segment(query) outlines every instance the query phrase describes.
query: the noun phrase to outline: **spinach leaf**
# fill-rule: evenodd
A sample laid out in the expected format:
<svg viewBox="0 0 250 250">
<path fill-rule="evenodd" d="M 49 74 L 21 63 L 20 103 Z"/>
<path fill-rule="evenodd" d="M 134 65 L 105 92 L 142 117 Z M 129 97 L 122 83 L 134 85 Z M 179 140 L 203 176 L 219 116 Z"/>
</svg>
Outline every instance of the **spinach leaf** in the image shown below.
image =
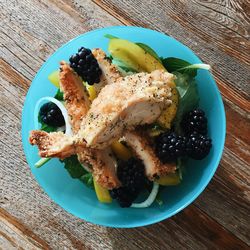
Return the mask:
<svg viewBox="0 0 250 250">
<path fill-rule="evenodd" d="M 92 173 L 87 173 L 85 174 L 80 177 L 80 179 L 81 181 L 86 184 L 87 187 L 94 189 L 94 186 Z"/>
<path fill-rule="evenodd" d="M 197 74 L 197 70 L 200 69 L 210 70 L 210 65 L 204 64 L 192 64 L 184 60 L 178 58 L 170 57 L 168 58 L 162 59 L 162 62 L 165 68 L 170 72 L 178 72 L 187 74 L 193 77 L 195 77 Z"/>
<path fill-rule="evenodd" d="M 199 97 L 196 83 L 194 78 L 187 74 L 182 74 L 178 72 L 174 72 L 177 78 L 175 81 L 177 90 L 178 90 L 180 96 L 179 101 L 179 103 L 175 120 L 175 129 L 177 133 L 181 133 L 181 128 L 180 124 L 184 114 L 189 111 L 197 107 L 199 102 Z"/>
<path fill-rule="evenodd" d="M 113 59 L 112 55 L 106 55 L 105 58 L 106 59 L 110 60 L 112 63 Z"/>
<path fill-rule="evenodd" d="M 161 62 L 161 60 L 155 51 L 149 46 L 143 43 L 135 43 L 139 46 L 149 54 L 159 61 Z"/>
<path fill-rule="evenodd" d="M 58 129 L 57 128 L 46 124 L 42 122 L 41 121 L 41 126 L 40 130 L 47 131 L 45 132 L 51 133 L 49 132 L 54 132 Z"/>
<path fill-rule="evenodd" d="M 76 155 L 71 156 L 61 161 L 62 163 L 63 161 L 65 169 L 69 172 L 69 173 L 72 178 L 79 178 L 83 175 L 87 173 L 87 171 L 83 168 L 78 160 Z"/>
<path fill-rule="evenodd" d="M 119 38 L 110 34 L 105 34 L 104 37 L 110 39 L 119 39 Z"/>
<path fill-rule="evenodd" d="M 87 185 L 88 187 L 93 188 L 94 188 L 93 182 L 93 178 L 91 173 L 87 172 L 82 166 L 78 160 L 76 155 L 74 155 L 72 156 L 60 161 L 65 164 L 64 165 L 65 168 L 68 172 L 72 178 L 78 179 Z"/>
<path fill-rule="evenodd" d="M 64 101 L 63 94 L 63 92 L 59 89 L 58 88 L 56 95 L 55 94 L 54 98 L 60 101 Z"/>
</svg>

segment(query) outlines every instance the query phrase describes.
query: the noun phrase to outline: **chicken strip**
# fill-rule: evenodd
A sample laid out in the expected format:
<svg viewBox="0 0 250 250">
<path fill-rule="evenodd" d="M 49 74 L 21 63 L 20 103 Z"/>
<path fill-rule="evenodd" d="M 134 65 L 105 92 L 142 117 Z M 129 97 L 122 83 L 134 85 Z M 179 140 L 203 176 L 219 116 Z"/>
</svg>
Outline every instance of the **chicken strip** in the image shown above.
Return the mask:
<svg viewBox="0 0 250 250">
<path fill-rule="evenodd" d="M 31 131 L 29 140 L 32 145 L 37 145 L 39 149 L 39 155 L 42 157 L 56 157 L 63 159 L 76 153 L 80 162 L 93 168 L 93 176 L 98 183 L 104 187 L 109 188 L 119 187 L 120 183 L 116 175 L 116 161 L 113 155 L 107 150 L 94 150 L 86 146 L 86 142 L 82 140 L 80 145 L 76 143 L 74 136 L 68 136 L 61 132 L 47 133 L 39 130 L 37 131 Z M 75 135 L 78 131 L 82 120 L 88 111 L 90 104 L 86 90 L 81 80 L 75 72 L 71 69 L 67 63 L 61 61 L 60 74 L 60 87 L 64 94 L 65 106 L 68 112 L 72 129 Z M 106 67 L 111 67 L 110 64 L 104 64 L 103 69 Z M 100 50 L 96 55 L 103 55 Z M 103 174 L 103 179 L 99 176 Z M 111 72 L 109 77 L 112 77 Z M 105 84 L 107 82 L 105 77 Z M 106 71 L 109 72 L 108 68 Z"/>
<path fill-rule="evenodd" d="M 124 129 L 131 129 L 137 125 L 148 124 L 152 123 L 158 118 L 162 111 L 166 106 L 171 104 L 170 96 L 171 98 L 171 87 L 173 83 L 174 77 L 172 74 L 159 70 L 157 70 L 151 73 L 141 73 L 128 76 L 116 81 L 116 83 L 107 85 L 103 88 L 97 98 L 93 102 L 90 109 L 87 114 L 82 123 L 81 128 L 78 134 L 79 140 L 83 139 L 87 141 L 87 145 L 94 148 L 104 148 L 109 145 L 115 140 L 121 137 Z"/>
<path fill-rule="evenodd" d="M 126 131 L 124 135 L 125 140 L 126 142 L 132 149 L 137 156 L 137 157 L 143 161 L 145 167 L 145 171 L 147 176 L 150 180 L 154 180 L 154 179 L 159 177 L 170 173 L 174 173 L 176 169 L 176 165 L 174 164 L 165 164 L 161 163 L 159 159 L 156 155 L 153 148 L 150 144 L 149 141 L 146 136 L 141 134 L 134 131 Z"/>
<path fill-rule="evenodd" d="M 59 75 L 60 83 L 60 88 L 63 92 L 64 98 L 64 103 L 68 113 L 69 117 L 69 121 L 73 130 L 73 134 L 76 134 L 79 130 L 82 119 L 84 118 L 88 111 L 90 106 L 90 102 L 88 98 L 88 94 L 83 84 L 81 79 L 71 68 L 66 62 L 62 61 L 60 64 L 60 71 Z M 55 157 L 63 159 L 77 153 L 77 149 L 74 141 L 74 137 L 68 136 L 61 132 L 46 133 L 45 131 L 33 130 L 30 134 L 29 138 L 31 145 L 37 145 L 39 149 L 39 155 L 42 157 Z M 86 148 L 86 143 L 83 142 L 79 147 L 81 150 Z"/>
<path fill-rule="evenodd" d="M 60 88 L 64 94 L 65 107 L 67 109 L 73 131 L 74 133 L 78 132 L 82 120 L 85 116 L 90 107 L 90 103 L 88 93 L 86 89 L 83 85 L 82 80 L 66 62 L 62 61 L 60 64 L 60 75 L 59 73 L 60 81 Z M 91 50 L 94 56 L 97 60 L 102 72 L 100 83 L 96 84 L 95 87 L 97 95 L 103 87 L 108 84 L 116 82 L 121 76 L 115 65 L 114 66 L 106 56 L 105 52 L 99 48 Z"/>
<path fill-rule="evenodd" d="M 70 119 L 71 127 L 72 127 L 73 133 L 77 133 L 80 128 L 80 125 L 82 120 L 85 116 L 90 107 L 90 103 L 87 91 L 85 87 L 84 88 L 83 83 L 81 79 L 66 62 L 62 61 L 60 64 L 60 71 L 59 75 L 60 81 L 60 89 L 62 90 L 64 98 L 65 106 L 67 110 Z"/>
<path fill-rule="evenodd" d="M 121 184 L 117 177 L 116 172 L 117 162 L 110 148 L 109 148 L 102 150 L 88 148 L 90 150 L 89 159 L 87 155 L 88 151 L 84 151 L 83 153 L 79 153 L 78 156 L 80 163 L 85 164 L 89 164 L 95 166 L 94 168 L 93 166 L 93 175 L 95 179 L 95 181 L 99 183 L 102 186 L 108 189 L 118 188 Z"/>
<path fill-rule="evenodd" d="M 116 175 L 116 167 L 117 163 L 113 154 L 110 148 L 103 150 L 94 149 L 90 148 L 83 144 L 79 145 L 74 144 L 73 138 L 72 136 L 68 136 L 61 132 L 57 132 L 49 133 L 42 131 L 37 130 L 35 131 L 31 131 L 29 139 L 31 145 L 37 145 L 39 149 L 39 155 L 42 157 L 54 157 L 62 159 L 69 157 L 73 155 L 77 154 L 79 162 L 84 165 L 92 166 L 93 170 L 93 175 L 96 181 L 102 186 L 106 188 L 111 189 L 116 188 L 120 186 L 120 182 Z"/>
<path fill-rule="evenodd" d="M 95 84 L 95 89 L 97 94 L 99 94 L 99 93 L 104 86 L 111 83 L 114 83 L 122 77 L 116 66 L 113 64 L 112 63 L 110 59 L 108 58 L 103 50 L 99 48 L 95 48 L 97 49 L 93 49 L 92 52 L 94 56 L 98 62 L 99 66 L 102 71 L 103 74 L 101 75 L 100 82 L 97 84 Z"/>
<path fill-rule="evenodd" d="M 66 158 L 79 152 L 80 152 L 86 148 L 86 144 L 82 143 L 79 145 L 74 145 L 74 137 L 70 136 L 68 136 L 62 132 L 54 132 L 48 133 L 44 131 L 38 130 L 34 130 L 30 132 L 29 141 L 31 145 L 37 145 L 39 150 L 39 155 L 42 157 L 47 157 L 51 158 L 54 157 L 62 159 Z"/>
</svg>

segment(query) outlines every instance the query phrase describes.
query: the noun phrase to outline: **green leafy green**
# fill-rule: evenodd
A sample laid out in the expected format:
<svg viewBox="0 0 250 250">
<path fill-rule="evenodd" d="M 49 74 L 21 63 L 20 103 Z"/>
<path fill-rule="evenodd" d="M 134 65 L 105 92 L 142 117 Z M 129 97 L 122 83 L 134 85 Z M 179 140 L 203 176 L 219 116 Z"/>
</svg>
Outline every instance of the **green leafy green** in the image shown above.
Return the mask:
<svg viewBox="0 0 250 250">
<path fill-rule="evenodd" d="M 60 89 L 58 89 L 56 95 L 55 94 L 54 98 L 60 101 L 64 101 L 63 94 L 62 90 L 61 92 Z"/>
<path fill-rule="evenodd" d="M 193 77 L 195 77 L 197 74 L 197 70 L 200 69 L 210 70 L 210 66 L 206 64 L 192 64 L 184 60 L 178 58 L 170 57 L 168 58 L 162 59 L 162 62 L 165 68 L 170 72 L 178 72 L 187 74 Z"/>
<path fill-rule="evenodd" d="M 41 167 L 49 161 L 52 159 L 50 158 L 41 158 L 35 163 L 35 167 L 38 168 L 40 168 Z"/>
<path fill-rule="evenodd" d="M 105 34 L 104 37 L 110 39 L 119 39 L 119 38 L 110 34 Z"/>
<path fill-rule="evenodd" d="M 149 46 L 143 43 L 135 43 L 139 46 L 149 54 L 159 61 L 161 61 L 160 57 L 159 57 L 155 51 Z"/>
<path fill-rule="evenodd" d="M 87 171 L 83 168 L 78 160 L 76 155 L 71 156 L 61 161 L 65 164 L 64 165 L 65 169 L 67 170 L 72 178 L 81 178 L 82 176 L 83 175 L 87 173 Z"/>
<path fill-rule="evenodd" d="M 113 61 L 113 59 L 112 55 L 106 55 L 105 58 L 111 60 L 109 61 Z"/>
<path fill-rule="evenodd" d="M 87 185 L 88 187 L 93 188 L 94 188 L 93 182 L 93 178 L 91 173 L 87 172 L 82 166 L 78 160 L 76 155 L 74 155 L 72 156 L 60 161 L 65 164 L 64 165 L 65 168 L 68 172 L 72 178 L 74 178 L 78 179 Z"/>
<path fill-rule="evenodd" d="M 85 174 L 80 177 L 80 179 L 81 181 L 86 184 L 89 188 L 93 188 L 94 190 L 94 186 L 92 173 L 87 173 Z"/>
<path fill-rule="evenodd" d="M 192 64 L 184 60 L 172 57 L 168 57 L 170 58 L 164 58 L 162 61 L 162 62 L 164 66 L 167 70 L 169 72 L 174 72 L 184 68 L 188 66 L 192 65 Z M 193 72 L 194 76 L 197 74 L 197 70 L 196 68 Z"/>
<path fill-rule="evenodd" d="M 42 122 L 41 121 L 41 126 L 40 130 L 47 131 L 45 132 L 51 133 L 49 132 L 54 132 L 58 129 L 57 128 L 46 124 Z"/>
<path fill-rule="evenodd" d="M 195 79 L 188 74 L 183 74 L 178 72 L 174 72 L 177 78 L 175 81 L 177 90 L 178 90 L 180 98 L 179 99 L 179 103 L 175 120 L 175 129 L 177 133 L 181 133 L 181 128 L 180 123 L 184 114 L 189 111 L 197 107 L 199 102 L 199 97 L 197 87 L 197 83 L 196 85 Z"/>
</svg>

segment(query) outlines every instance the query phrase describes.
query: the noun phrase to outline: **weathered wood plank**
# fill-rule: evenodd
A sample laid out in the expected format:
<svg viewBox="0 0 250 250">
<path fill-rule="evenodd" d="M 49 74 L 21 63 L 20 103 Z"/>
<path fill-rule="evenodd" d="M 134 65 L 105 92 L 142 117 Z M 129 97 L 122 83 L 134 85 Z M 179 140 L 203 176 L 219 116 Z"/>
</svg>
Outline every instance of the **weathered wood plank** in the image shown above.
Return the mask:
<svg viewBox="0 0 250 250">
<path fill-rule="evenodd" d="M 92 29 L 99 27 L 115 25 L 119 25 L 121 23 L 108 15 L 106 15 L 90 1 L 85 1 L 83 10 L 80 16 L 73 8 L 61 1 L 40 1 L 37 6 L 37 2 L 30 0 L 17 1 L 13 0 L 9 1 L 5 0 L 3 5 L 2 14 L 1 27 L 0 25 L 1 56 L 4 60 L 9 62 L 14 68 L 31 80 L 42 64 L 56 49 L 76 36 Z"/>
<path fill-rule="evenodd" d="M 182 225 L 182 228 L 195 234 L 198 239 L 203 242 L 206 242 L 206 248 L 211 249 L 215 248 L 222 249 L 248 249 L 247 244 L 239 241 L 234 235 L 224 231 L 219 224 L 216 223 L 207 216 L 202 210 L 198 210 L 192 206 L 188 209 L 185 209 L 179 216 L 175 216 L 174 219 L 177 223 Z"/>
<path fill-rule="evenodd" d="M 202 249 L 213 248 L 228 249 L 232 248 L 245 249 L 250 240 L 248 235 L 249 185 L 249 138 L 248 133 L 249 115 L 247 111 L 249 106 L 247 83 L 248 74 L 243 74 L 249 62 L 243 49 L 249 45 L 242 43 L 241 47 L 233 45 L 228 41 L 223 46 L 220 32 L 227 32 L 227 28 L 221 28 L 215 40 L 211 39 L 217 25 L 226 21 L 218 20 L 228 13 L 223 7 L 223 3 L 210 3 L 206 1 L 194 1 L 194 10 L 190 10 L 190 5 L 185 7 L 188 12 L 187 16 L 194 20 L 193 12 L 198 9 L 197 15 L 206 15 L 216 21 L 211 30 L 206 29 L 207 34 L 203 40 L 202 24 L 189 22 L 186 29 L 184 22 L 179 23 L 176 17 L 183 12 L 180 8 L 182 1 L 151 1 L 144 6 L 134 1 L 132 7 L 127 4 L 131 2 L 122 3 L 98 1 L 98 5 L 103 7 L 112 15 L 108 14 L 90 1 L 49 0 L 35 1 L 30 0 L 14 1 L 1 0 L 1 24 L 0 40 L 1 44 L 0 79 L 0 137 L 0 205 L 3 210 L 0 217 L 4 222 L 4 230 L 0 225 L 0 247 L 2 243 L 9 249 L 19 246 L 33 246 L 43 248 L 47 244 L 54 249 L 163 249 Z M 215 177 L 206 190 L 193 205 L 171 219 L 149 227 L 128 230 L 103 228 L 82 221 L 67 213 L 51 201 L 49 197 L 43 193 L 31 174 L 23 155 L 19 131 L 21 126 L 20 119 L 23 101 L 30 82 L 41 65 L 55 49 L 75 36 L 91 29 L 111 25 L 122 24 L 140 24 L 166 32 L 190 46 L 207 62 L 220 62 L 215 65 L 215 75 L 225 98 L 228 123 L 226 149 L 219 169 Z M 250 20 L 242 9 L 245 3 L 235 4 L 226 4 L 225 8 L 230 12 L 229 31 L 234 33 L 234 42 L 247 37 L 245 23 Z M 166 13 L 174 16 L 169 17 L 164 14 L 166 7 L 170 8 Z M 200 27 L 196 36 L 194 27 Z M 237 29 L 233 24 L 240 22 Z M 8 231 L 12 224 L 15 227 Z M 237 51 L 231 55 L 232 49 Z M 224 64 L 228 59 L 230 64 Z M 176 5 L 173 9 L 172 4 Z"/>
<path fill-rule="evenodd" d="M 0 245 L 6 249 L 10 249 L 11 246 L 15 248 L 24 249 L 48 249 L 49 247 L 50 246 L 31 231 L 18 222 L 16 219 L 11 216 L 4 210 L 0 208 L 0 226 L 1 230 L 0 233 L 2 240 L 3 238 L 7 241 L 6 242 Z"/>
</svg>

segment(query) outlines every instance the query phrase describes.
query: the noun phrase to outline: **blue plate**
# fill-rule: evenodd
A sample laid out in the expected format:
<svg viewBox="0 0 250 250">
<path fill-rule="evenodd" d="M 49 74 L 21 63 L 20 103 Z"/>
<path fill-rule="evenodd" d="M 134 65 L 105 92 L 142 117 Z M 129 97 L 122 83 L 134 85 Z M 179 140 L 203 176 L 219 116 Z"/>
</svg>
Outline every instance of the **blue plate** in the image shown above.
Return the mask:
<svg viewBox="0 0 250 250">
<path fill-rule="evenodd" d="M 103 35 L 109 34 L 136 42 L 140 42 L 145 43 L 153 48 L 161 57 L 175 57 L 184 59 L 192 63 L 201 63 L 201 61 L 191 50 L 176 40 L 161 33 L 152 30 L 136 27 L 110 27 L 89 32 L 77 37 L 60 48 L 46 61 L 37 74 L 28 92 L 23 109 L 22 120 L 22 138 L 25 154 L 29 165 L 33 174 L 38 182 L 45 191 L 53 200 L 67 211 L 89 222 L 105 226 L 127 228 L 149 225 L 163 220 L 172 216 L 180 211 L 187 206 L 198 197 L 210 181 L 215 172 L 220 160 L 223 150 L 225 137 L 226 125 L 224 108 L 221 96 L 214 80 L 210 73 L 204 70 L 200 70 L 197 77 L 198 86 L 200 98 L 200 105 L 206 112 L 208 119 L 209 136 L 213 139 L 213 147 L 208 157 L 201 161 L 194 161 L 190 160 L 187 165 L 184 180 L 179 186 L 173 187 L 166 187 L 163 193 L 164 205 L 160 207 L 156 204 L 148 208 L 142 209 L 128 208 L 122 209 L 114 202 L 108 205 L 99 203 L 93 190 L 88 189 L 84 184 L 77 180 L 71 178 L 62 165 L 57 159 L 53 159 L 40 169 L 34 167 L 35 162 L 39 159 L 37 148 L 30 145 L 28 141 L 29 131 L 34 129 L 34 108 L 36 103 L 41 97 L 48 96 L 54 96 L 57 90 L 48 80 L 48 75 L 53 71 L 58 69 L 60 60 L 66 60 L 82 46 L 90 48 L 100 47 L 107 52 L 108 40 Z"/>
</svg>

